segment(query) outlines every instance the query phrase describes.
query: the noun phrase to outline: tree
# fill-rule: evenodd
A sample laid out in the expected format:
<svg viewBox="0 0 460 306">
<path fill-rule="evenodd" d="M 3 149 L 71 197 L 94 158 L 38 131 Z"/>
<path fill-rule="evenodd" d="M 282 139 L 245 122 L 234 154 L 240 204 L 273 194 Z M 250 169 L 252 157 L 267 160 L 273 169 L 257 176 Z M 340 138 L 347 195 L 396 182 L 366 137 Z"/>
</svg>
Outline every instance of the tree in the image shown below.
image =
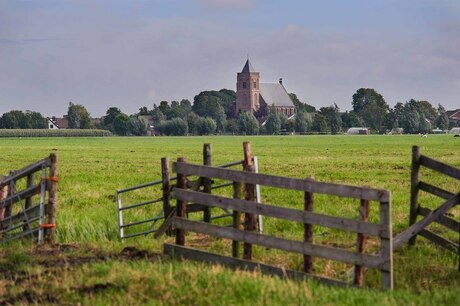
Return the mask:
<svg viewBox="0 0 460 306">
<path fill-rule="evenodd" d="M 157 131 L 162 134 L 165 135 L 170 136 L 186 136 L 188 133 L 188 127 L 187 123 L 184 119 L 180 118 L 174 118 L 174 119 L 166 121 L 161 122 L 157 127 Z"/>
<path fill-rule="evenodd" d="M 3 114 L 1 118 L 1 127 L 5 129 L 22 129 L 25 121 L 25 116 L 23 112 L 18 110 L 13 110 L 11 111 Z"/>
<path fill-rule="evenodd" d="M 240 114 L 239 115 L 237 120 L 238 128 L 239 132 L 243 134 L 250 135 L 254 135 L 258 134 L 259 130 L 259 124 L 257 120 L 253 114 L 249 112 L 244 112 Z"/>
<path fill-rule="evenodd" d="M 425 133 L 430 131 L 432 127 L 431 121 L 432 122 L 437 118 L 433 114 L 433 112 L 438 113 L 431 105 L 428 101 L 419 101 L 412 99 L 404 104 L 401 111 L 400 123 L 406 133 Z"/>
<path fill-rule="evenodd" d="M 67 114 L 68 118 L 68 125 L 69 129 L 88 129 L 92 128 L 92 126 L 89 113 L 88 112 L 84 106 L 79 104 L 74 104 L 71 102 L 69 102 L 69 106 Z"/>
<path fill-rule="evenodd" d="M 306 115 L 304 111 L 300 111 L 298 109 L 295 115 L 295 131 L 299 133 L 305 133 L 308 129 L 308 124 L 306 119 Z"/>
<path fill-rule="evenodd" d="M 317 113 L 314 117 L 312 125 L 312 130 L 316 132 L 322 133 L 326 133 L 328 130 L 328 126 L 326 117 L 320 113 Z"/>
<path fill-rule="evenodd" d="M 47 129 L 48 127 L 48 120 L 41 115 L 41 113 L 32 111 L 26 111 L 25 114 L 26 128 L 35 129 Z"/>
<path fill-rule="evenodd" d="M 199 135 L 207 135 L 214 134 L 217 128 L 217 125 L 215 120 L 209 117 L 199 117 L 198 121 L 197 122 L 197 131 Z"/>
<path fill-rule="evenodd" d="M 48 123 L 47 119 L 42 116 L 39 112 L 29 111 L 24 111 L 14 110 L 3 114 L 0 119 L 0 128 L 11 129 L 48 129 Z"/>
<path fill-rule="evenodd" d="M 130 126 L 130 117 L 123 113 L 121 113 L 117 115 L 113 121 L 113 128 L 115 132 L 117 135 L 124 136 L 128 135 Z"/>
<path fill-rule="evenodd" d="M 438 115 L 435 121 L 435 124 L 437 128 L 444 130 L 448 129 L 449 125 L 449 119 L 446 112 L 445 108 L 440 104 L 438 104 L 438 110 L 437 108 Z"/>
<path fill-rule="evenodd" d="M 198 122 L 201 117 L 196 114 L 197 113 L 191 112 L 186 115 L 186 118 L 185 118 L 188 125 L 188 127 L 189 133 L 196 134 L 198 133 Z"/>
<path fill-rule="evenodd" d="M 347 130 L 352 127 L 363 127 L 364 125 L 364 123 L 362 119 L 353 111 L 349 112 L 348 111 L 346 112 L 341 114 L 342 126 L 342 128 Z"/>
<path fill-rule="evenodd" d="M 114 119 L 121 113 L 122 113 L 120 109 L 116 107 L 110 107 L 106 112 L 106 114 L 103 119 L 104 124 L 105 128 L 113 132 L 114 132 L 113 123 Z"/>
<path fill-rule="evenodd" d="M 149 114 L 148 109 L 146 106 L 142 106 L 144 107 L 139 108 L 139 111 L 138 115 L 147 115 Z"/>
<path fill-rule="evenodd" d="M 281 119 L 274 106 L 270 107 L 270 111 L 266 120 L 265 126 L 267 133 L 274 135 L 278 135 L 280 133 L 281 129 Z"/>
<path fill-rule="evenodd" d="M 360 88 L 353 96 L 352 107 L 353 105 L 353 111 L 361 117 L 364 121 L 365 125 L 375 130 L 380 131 L 382 128 L 385 117 L 389 110 L 389 107 L 382 95 L 378 94 L 374 89 L 368 88 Z"/>
<path fill-rule="evenodd" d="M 156 125 L 157 125 L 161 122 L 167 119 L 166 115 L 165 115 L 155 104 L 153 110 L 148 113 L 152 116 L 153 123 Z"/>
<path fill-rule="evenodd" d="M 333 134 L 337 134 L 341 132 L 342 128 L 342 120 L 339 111 L 339 107 L 334 102 L 334 104 L 328 107 L 324 107 L 320 108 L 320 114 L 324 116 L 325 117 L 327 122 L 328 130 L 330 129 L 332 135 Z"/>
<path fill-rule="evenodd" d="M 217 125 L 217 132 L 223 132 L 225 128 L 226 122 L 226 115 L 223 106 L 221 105 L 222 101 L 219 96 L 204 94 L 207 92 L 203 92 L 194 97 L 194 103 L 191 110 L 201 117 L 211 117 L 216 121 Z"/>
<path fill-rule="evenodd" d="M 306 103 L 301 102 L 298 98 L 296 94 L 292 93 L 289 93 L 289 95 L 296 109 L 296 112 L 300 111 L 309 112 L 314 112 L 316 111 L 315 107 L 310 105 Z"/>
<path fill-rule="evenodd" d="M 148 124 L 147 123 L 144 118 L 140 118 L 136 116 L 132 116 L 129 121 L 128 124 L 128 128 L 129 134 L 137 136 L 142 136 L 146 134 Z"/>
</svg>

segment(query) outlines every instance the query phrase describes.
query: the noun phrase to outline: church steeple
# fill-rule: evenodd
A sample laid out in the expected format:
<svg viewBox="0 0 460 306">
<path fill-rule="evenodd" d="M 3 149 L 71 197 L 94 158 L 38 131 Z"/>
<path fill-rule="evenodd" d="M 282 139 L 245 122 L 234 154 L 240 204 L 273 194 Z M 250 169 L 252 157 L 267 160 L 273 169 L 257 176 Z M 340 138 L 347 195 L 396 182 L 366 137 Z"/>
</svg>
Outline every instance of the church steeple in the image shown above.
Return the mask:
<svg viewBox="0 0 460 306">
<path fill-rule="evenodd" d="M 241 72 L 237 74 L 237 89 L 236 110 L 237 112 L 244 111 L 248 111 L 253 113 L 259 109 L 260 92 L 259 83 L 259 72 L 255 71 L 250 62 L 249 58 L 248 58 Z"/>
<path fill-rule="evenodd" d="M 254 73 L 255 71 L 251 64 L 249 60 L 249 58 L 248 58 L 241 72 L 242 73 Z"/>
</svg>

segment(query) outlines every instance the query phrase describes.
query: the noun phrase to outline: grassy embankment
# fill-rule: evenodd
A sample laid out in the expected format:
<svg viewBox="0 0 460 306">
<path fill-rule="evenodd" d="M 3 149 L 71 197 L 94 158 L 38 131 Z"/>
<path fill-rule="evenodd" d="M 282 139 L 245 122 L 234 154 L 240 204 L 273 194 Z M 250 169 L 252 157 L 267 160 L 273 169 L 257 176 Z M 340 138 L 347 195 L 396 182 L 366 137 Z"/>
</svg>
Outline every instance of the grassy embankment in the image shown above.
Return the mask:
<svg viewBox="0 0 460 306">
<path fill-rule="evenodd" d="M 392 193 L 394 232 L 400 232 L 406 227 L 408 220 L 410 154 L 412 144 L 420 145 L 424 154 L 460 167 L 459 141 L 451 136 L 440 135 L 426 138 L 411 136 L 336 136 L 141 138 L 75 138 L 1 139 L 0 144 L 0 170 L 6 172 L 47 156 L 51 150 L 57 149 L 59 157 L 58 218 L 58 239 L 64 246 L 52 248 L 11 245 L 3 246 L 0 266 L 3 274 L 0 294 L 3 300 L 14 302 L 38 300 L 59 303 L 73 303 L 77 301 L 106 303 L 126 300 L 132 304 L 142 302 L 211 304 L 219 301 L 225 304 L 274 303 L 300 304 L 309 302 L 354 304 L 362 302 L 369 303 L 459 304 L 460 277 L 456 269 L 457 257 L 434 247 L 420 237 L 417 247 L 411 250 L 404 247 L 395 254 L 395 292 L 389 293 L 323 287 L 313 283 L 299 283 L 241 272 L 236 273 L 222 268 L 187 262 L 178 262 L 153 254 L 161 252 L 162 241 L 152 241 L 152 237 L 129 240 L 123 244 L 117 241 L 115 190 L 160 178 L 160 158 L 167 155 L 173 160 L 179 156 L 185 156 L 189 162 L 201 163 L 202 143 L 213 143 L 213 164 L 219 164 L 242 159 L 242 141 L 251 140 L 254 153 L 259 157 L 260 172 L 300 178 L 312 175 L 318 180 L 389 189 Z M 315 211 L 341 216 L 357 217 L 358 211 L 357 201 L 342 201 L 332 197 L 316 196 Z M 301 256 L 255 247 L 255 256 L 258 260 L 295 269 L 301 268 Z M 262 188 L 262 201 L 289 207 L 302 208 L 302 194 Z M 315 240 L 320 243 L 353 248 L 356 235 L 315 227 Z M 266 218 L 265 231 L 283 237 L 302 239 L 302 225 Z M 323 260 L 316 260 L 316 274 L 343 278 L 349 266 Z M 228 254 L 230 250 L 228 242 L 189 236 L 189 241 L 195 245 Z M 445 189 L 455 191 L 459 189 L 458 182 L 440 177 L 425 170 L 421 175 L 430 182 L 440 182 Z M 160 195 L 153 188 L 150 195 L 135 193 L 130 200 L 135 202 Z M 378 274 L 369 270 L 366 284 L 374 287 L 378 286 Z M 432 197 L 423 197 L 425 206 L 433 206 L 440 201 Z M 121 252 L 125 246 L 134 246 L 147 252 Z M 379 221 L 376 203 L 371 208 L 371 221 Z M 131 218 L 138 218 L 148 212 L 144 212 Z M 458 219 L 458 208 L 453 215 Z M 458 239 L 455 234 L 451 234 L 451 239 Z M 370 250 L 375 246 L 372 240 Z"/>
</svg>

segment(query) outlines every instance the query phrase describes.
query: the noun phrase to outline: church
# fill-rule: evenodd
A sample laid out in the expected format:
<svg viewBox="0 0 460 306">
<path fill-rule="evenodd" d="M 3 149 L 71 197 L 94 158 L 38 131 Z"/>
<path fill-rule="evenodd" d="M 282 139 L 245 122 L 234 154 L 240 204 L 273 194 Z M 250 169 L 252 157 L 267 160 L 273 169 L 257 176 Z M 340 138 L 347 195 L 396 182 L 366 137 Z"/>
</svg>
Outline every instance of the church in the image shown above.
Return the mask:
<svg viewBox="0 0 460 306">
<path fill-rule="evenodd" d="M 237 74 L 237 88 L 236 109 L 237 113 L 245 111 L 255 113 L 262 109 L 266 110 L 270 107 L 274 106 L 277 112 L 290 117 L 295 114 L 295 107 L 283 84 L 282 79 L 274 83 L 260 83 L 260 73 L 255 71 L 248 58 L 241 72 Z"/>
</svg>

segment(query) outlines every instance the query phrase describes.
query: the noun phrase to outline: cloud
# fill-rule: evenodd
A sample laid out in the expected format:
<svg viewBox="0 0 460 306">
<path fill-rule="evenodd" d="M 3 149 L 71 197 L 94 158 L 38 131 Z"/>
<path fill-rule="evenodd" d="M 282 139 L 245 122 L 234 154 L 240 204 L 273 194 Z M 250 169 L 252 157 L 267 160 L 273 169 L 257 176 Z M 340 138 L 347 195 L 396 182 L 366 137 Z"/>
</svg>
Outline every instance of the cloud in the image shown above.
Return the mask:
<svg viewBox="0 0 460 306">
<path fill-rule="evenodd" d="M 259 1 L 257 0 L 198 0 L 198 3 L 204 7 L 211 10 L 240 10 L 253 9 L 257 7 Z"/>
</svg>

